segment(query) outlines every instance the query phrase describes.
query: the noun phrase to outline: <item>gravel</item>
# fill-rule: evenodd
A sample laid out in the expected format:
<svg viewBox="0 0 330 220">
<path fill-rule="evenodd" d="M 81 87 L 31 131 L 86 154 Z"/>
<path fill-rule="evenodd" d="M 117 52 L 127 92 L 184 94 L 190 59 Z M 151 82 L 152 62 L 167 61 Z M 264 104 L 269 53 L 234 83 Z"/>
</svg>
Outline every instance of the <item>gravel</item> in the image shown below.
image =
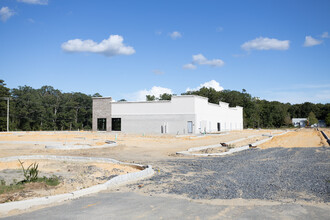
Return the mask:
<svg viewBox="0 0 330 220">
<path fill-rule="evenodd" d="M 159 171 L 151 179 L 138 183 L 144 185 L 143 191 L 157 193 L 167 193 L 172 194 L 185 195 L 193 199 L 232 199 L 236 198 L 251 199 L 263 199 L 279 201 L 294 200 L 299 200 L 323 202 L 330 202 L 330 148 L 322 147 L 316 148 L 272 148 L 263 150 L 257 149 L 250 149 L 230 156 L 186 159 L 178 157 L 174 159 L 158 163 Z M 137 186 L 131 185 L 131 189 Z"/>
</svg>

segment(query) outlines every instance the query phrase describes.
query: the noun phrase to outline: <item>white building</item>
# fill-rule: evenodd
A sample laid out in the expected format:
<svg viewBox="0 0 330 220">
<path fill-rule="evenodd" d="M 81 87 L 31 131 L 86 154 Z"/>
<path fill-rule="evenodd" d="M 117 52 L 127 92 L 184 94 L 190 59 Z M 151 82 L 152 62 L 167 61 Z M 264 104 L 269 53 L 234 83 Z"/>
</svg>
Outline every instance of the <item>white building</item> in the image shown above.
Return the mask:
<svg viewBox="0 0 330 220">
<path fill-rule="evenodd" d="M 295 127 L 305 127 L 307 124 L 307 118 L 292 118 L 292 123 L 294 126 Z"/>
<path fill-rule="evenodd" d="M 93 98 L 93 130 L 114 131 L 121 131 L 127 133 L 151 133 L 155 134 L 159 133 L 180 134 L 194 134 L 234 130 L 243 130 L 243 108 L 239 106 L 230 108 L 228 103 L 221 102 L 218 104 L 209 103 L 207 98 L 191 95 L 185 95 L 183 96 L 173 96 L 171 100 L 161 101 L 131 102 L 113 102 L 110 97 Z"/>
</svg>

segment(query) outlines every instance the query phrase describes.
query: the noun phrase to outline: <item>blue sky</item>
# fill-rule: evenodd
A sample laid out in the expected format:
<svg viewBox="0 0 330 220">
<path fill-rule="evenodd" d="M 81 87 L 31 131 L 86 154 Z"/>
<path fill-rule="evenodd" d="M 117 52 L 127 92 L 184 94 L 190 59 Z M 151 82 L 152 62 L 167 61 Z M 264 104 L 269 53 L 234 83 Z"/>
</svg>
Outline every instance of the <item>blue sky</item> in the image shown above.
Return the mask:
<svg viewBox="0 0 330 220">
<path fill-rule="evenodd" d="M 330 0 L 272 0 L 227 0 L 161 1 L 153 0 L 129 1 L 95 0 L 0 0 L 0 79 L 4 79 L 8 87 L 13 88 L 24 85 L 39 88 L 44 85 L 50 85 L 64 92 L 82 92 L 90 95 L 98 92 L 104 96 L 110 96 L 116 99 L 138 100 L 144 98 L 145 94 L 157 94 L 167 92 L 178 94 L 204 86 L 210 86 L 218 90 L 227 89 L 240 91 L 244 88 L 252 95 L 263 99 L 297 103 L 308 101 L 316 103 L 330 103 Z"/>
</svg>

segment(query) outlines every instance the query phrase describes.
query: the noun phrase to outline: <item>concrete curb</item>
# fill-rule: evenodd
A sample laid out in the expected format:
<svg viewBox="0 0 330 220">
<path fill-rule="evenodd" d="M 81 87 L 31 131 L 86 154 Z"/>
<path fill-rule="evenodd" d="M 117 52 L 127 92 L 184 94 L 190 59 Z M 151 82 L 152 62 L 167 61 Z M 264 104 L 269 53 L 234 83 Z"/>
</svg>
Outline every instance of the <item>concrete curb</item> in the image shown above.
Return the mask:
<svg viewBox="0 0 330 220">
<path fill-rule="evenodd" d="M 86 149 L 91 149 L 102 148 L 113 147 L 117 146 L 117 143 L 111 143 L 113 144 L 108 144 L 96 146 L 84 145 L 46 145 L 45 148 L 48 149 L 52 149 L 65 150 L 69 150 Z"/>
<path fill-rule="evenodd" d="M 138 164 L 124 163 L 113 159 L 107 158 L 78 157 L 65 156 L 43 155 L 34 155 L 32 156 L 17 156 L 4 158 L 0 158 L 0 162 L 4 162 L 21 159 L 45 159 L 56 160 L 88 162 L 109 162 L 118 164 L 122 164 L 138 166 L 146 169 L 135 173 L 130 173 L 123 175 L 117 176 L 102 184 L 97 185 L 84 189 L 68 193 L 45 197 L 43 197 L 26 200 L 11 202 L 0 204 L 0 214 L 6 214 L 11 211 L 16 210 L 23 210 L 28 209 L 35 206 L 46 205 L 57 203 L 78 198 L 84 196 L 99 192 L 116 186 L 122 185 L 152 176 L 154 173 L 154 171 L 150 165 L 146 166 Z"/>
<path fill-rule="evenodd" d="M 187 156 L 222 156 L 231 154 L 242 151 L 250 149 L 249 145 L 241 146 L 243 147 L 233 148 L 226 152 L 220 153 L 205 154 L 191 153 L 193 152 L 202 150 L 206 149 L 211 148 L 221 147 L 220 143 L 216 145 L 203 146 L 199 147 L 191 148 L 186 151 L 177 152 L 177 154 L 179 154 Z M 266 139 L 258 141 L 252 144 L 253 145 L 259 145 L 268 141 L 272 139 L 273 137 L 285 134 L 290 131 L 285 131 L 284 133 L 278 134 L 273 135 Z M 251 138 L 258 136 L 261 136 L 259 135 L 251 135 L 253 136 L 248 136 L 248 137 L 235 140 L 227 142 L 227 144 L 230 144 L 238 142 Z"/>
<path fill-rule="evenodd" d="M 85 149 L 89 149 L 104 148 L 113 147 L 117 146 L 117 143 L 106 144 L 97 146 L 85 145 L 64 145 L 60 142 L 52 142 L 34 141 L 0 141 L 0 144 L 25 144 L 42 145 L 44 144 L 46 149 L 51 149 L 68 150 Z"/>
</svg>

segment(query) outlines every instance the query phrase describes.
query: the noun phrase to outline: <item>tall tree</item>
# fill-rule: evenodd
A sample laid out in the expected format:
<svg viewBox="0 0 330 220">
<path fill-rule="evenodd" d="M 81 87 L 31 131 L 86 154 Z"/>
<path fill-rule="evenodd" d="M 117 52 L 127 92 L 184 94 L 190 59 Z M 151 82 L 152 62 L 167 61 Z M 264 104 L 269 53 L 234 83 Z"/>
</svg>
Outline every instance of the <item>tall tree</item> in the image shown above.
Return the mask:
<svg viewBox="0 0 330 220">
<path fill-rule="evenodd" d="M 6 131 L 7 129 L 7 101 L 4 99 L 10 97 L 10 89 L 6 87 L 6 85 L 4 82 L 4 80 L 0 79 L 0 131 Z"/>
<path fill-rule="evenodd" d="M 318 120 L 315 115 L 314 112 L 310 112 L 308 116 L 308 123 L 309 125 L 313 125 L 318 123 Z"/>
</svg>

